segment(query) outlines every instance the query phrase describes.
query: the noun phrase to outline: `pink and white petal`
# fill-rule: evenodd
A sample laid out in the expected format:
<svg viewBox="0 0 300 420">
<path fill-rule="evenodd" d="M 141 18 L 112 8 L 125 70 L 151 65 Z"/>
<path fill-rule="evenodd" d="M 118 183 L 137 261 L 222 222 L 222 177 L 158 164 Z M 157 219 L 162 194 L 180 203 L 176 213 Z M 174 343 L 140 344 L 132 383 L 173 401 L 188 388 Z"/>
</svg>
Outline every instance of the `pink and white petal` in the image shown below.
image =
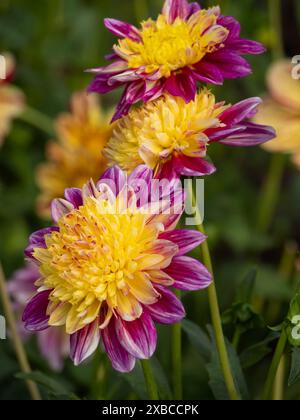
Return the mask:
<svg viewBox="0 0 300 420">
<path fill-rule="evenodd" d="M 47 314 L 47 309 L 49 302 L 49 295 L 51 291 L 47 291 L 41 292 L 34 296 L 31 300 L 27 305 L 25 309 L 22 318 L 23 323 L 24 321 L 25 328 L 29 331 L 35 332 L 38 331 L 42 331 L 49 328 L 48 322 L 50 317 Z"/>
<path fill-rule="evenodd" d="M 70 202 L 74 207 L 74 208 L 78 208 L 83 205 L 82 193 L 81 189 L 75 188 L 69 188 L 65 190 L 65 196 L 66 200 Z"/>
<path fill-rule="evenodd" d="M 128 179 L 128 186 L 132 188 L 135 194 L 137 200 L 138 208 L 148 203 L 151 190 L 151 182 L 153 178 L 153 171 L 146 165 L 139 165 L 130 175 Z"/>
<path fill-rule="evenodd" d="M 224 111 L 219 117 L 220 120 L 227 125 L 232 126 L 236 125 L 240 123 L 246 119 L 253 117 L 255 114 L 258 106 L 262 103 L 262 99 L 258 97 L 254 97 L 242 101 L 232 106 Z"/>
<path fill-rule="evenodd" d="M 83 201 L 84 203 L 87 198 L 92 197 L 97 198 L 99 194 L 99 192 L 93 180 L 92 179 L 86 183 L 83 187 L 82 190 L 82 195 Z"/>
<path fill-rule="evenodd" d="M 190 10 L 190 6 L 187 0 L 166 0 L 164 4 L 162 13 L 167 19 L 169 23 L 173 23 L 176 19 L 178 17 L 184 20 L 189 16 Z"/>
<path fill-rule="evenodd" d="M 70 340 L 70 356 L 76 367 L 92 355 L 96 350 L 99 344 L 100 340 L 99 320 L 97 318 L 94 322 L 88 325 L 84 328 L 71 335 Z"/>
<path fill-rule="evenodd" d="M 119 341 L 125 350 L 134 357 L 140 359 L 146 359 L 150 358 L 153 354 L 156 348 L 157 340 L 157 334 L 155 326 L 150 315 L 144 311 L 140 318 L 134 321 L 130 322 L 123 321 L 122 319 L 118 318 L 115 320 L 116 330 L 117 336 Z"/>
<path fill-rule="evenodd" d="M 56 223 L 64 216 L 71 212 L 74 208 L 73 204 L 72 204 L 68 201 L 64 199 L 54 199 L 51 204 L 51 213 L 53 221 Z"/>
<path fill-rule="evenodd" d="M 205 176 L 213 174 L 216 170 L 216 167 L 211 163 L 201 158 L 193 158 L 182 155 L 177 156 L 178 163 L 178 167 L 180 164 L 180 169 L 181 175 L 190 176 Z"/>
<path fill-rule="evenodd" d="M 104 24 L 107 29 L 115 35 L 119 37 L 126 38 L 128 38 L 134 41 L 139 42 L 141 41 L 141 38 L 138 29 L 134 27 L 134 26 L 122 21 L 115 19 L 107 18 L 105 19 L 104 20 Z"/>
<path fill-rule="evenodd" d="M 174 279 L 172 278 L 163 271 L 161 270 L 152 270 L 147 272 L 151 281 L 151 282 L 156 283 L 160 285 L 167 286 L 172 286 L 174 282 Z"/>
<path fill-rule="evenodd" d="M 260 145 L 275 138 L 276 137 L 276 133 L 275 129 L 269 126 L 266 126 L 248 122 L 243 124 L 244 131 L 234 134 L 225 139 L 220 141 L 220 143 L 231 146 L 240 147 L 238 146 L 245 147 L 250 147 Z"/>
<path fill-rule="evenodd" d="M 161 296 L 160 300 L 156 303 L 152 305 L 145 307 L 150 314 L 153 320 L 159 323 L 164 324 L 172 324 L 181 321 L 186 315 L 185 310 L 183 306 L 181 301 L 171 291 L 166 288 L 162 286 L 156 286 L 157 291 L 159 292 Z"/>
<path fill-rule="evenodd" d="M 164 270 L 167 274 L 175 280 L 173 287 L 182 290 L 192 291 L 204 289 L 210 285 L 212 281 L 212 276 L 205 266 L 195 259 L 189 257 L 183 256 L 173 258 L 171 265 L 168 268 Z"/>
<path fill-rule="evenodd" d="M 100 184 L 106 184 L 111 190 L 114 194 L 116 197 L 124 187 L 126 184 L 126 176 L 124 172 L 117 166 L 113 166 L 105 171 L 99 180 L 97 184 L 98 189 Z"/>
<path fill-rule="evenodd" d="M 107 354 L 111 361 L 113 368 L 118 371 L 123 373 L 127 373 L 133 370 L 135 363 L 136 359 L 125 350 L 118 339 L 116 331 L 115 320 L 116 319 L 112 318 L 109 324 L 105 329 L 101 330 L 101 335 L 104 347 Z"/>
<path fill-rule="evenodd" d="M 177 229 L 175 230 L 161 233 L 159 236 L 160 239 L 164 239 L 170 241 L 174 243 L 178 246 L 179 250 L 176 256 L 181 256 L 189 252 L 198 246 L 205 241 L 207 237 L 203 234 L 197 231 L 193 230 L 183 230 Z"/>
</svg>

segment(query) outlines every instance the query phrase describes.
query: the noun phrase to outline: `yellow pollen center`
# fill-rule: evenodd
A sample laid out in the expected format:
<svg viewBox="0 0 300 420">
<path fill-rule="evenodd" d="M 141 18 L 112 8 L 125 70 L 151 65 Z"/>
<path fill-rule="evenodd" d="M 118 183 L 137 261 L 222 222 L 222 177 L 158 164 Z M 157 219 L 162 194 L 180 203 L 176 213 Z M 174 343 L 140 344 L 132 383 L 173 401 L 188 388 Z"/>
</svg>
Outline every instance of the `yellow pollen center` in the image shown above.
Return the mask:
<svg viewBox="0 0 300 420">
<path fill-rule="evenodd" d="M 127 38 L 120 41 L 118 46 L 114 47 L 117 53 L 127 60 L 129 68 L 144 68 L 145 73 L 152 73 L 159 70 L 161 76 L 169 77 L 172 72 L 197 63 L 207 54 L 221 47 L 228 35 L 228 30 L 217 24 L 217 15 L 213 13 L 214 9 L 200 11 L 194 15 L 187 21 L 177 18 L 172 24 L 168 23 L 165 16 L 160 15 L 156 22 L 150 19 L 142 24 L 142 28 L 140 32 L 142 42 L 136 42 Z"/>
<path fill-rule="evenodd" d="M 58 232 L 54 232 L 46 237 L 46 249 L 35 249 L 34 256 L 40 263 L 40 272 L 43 278 L 36 283 L 43 288 L 53 290 L 50 296 L 50 300 L 53 305 L 59 305 L 59 315 L 54 313 L 50 319 L 50 324 L 57 325 L 57 318 L 64 312 L 68 313 L 67 320 L 63 320 L 67 325 L 67 332 L 71 333 L 93 321 L 99 313 L 101 305 L 105 302 L 111 312 L 117 310 L 124 319 L 135 319 L 141 315 L 140 297 L 145 294 L 144 300 L 154 303 L 156 294 L 144 272 L 147 267 L 157 260 L 158 256 L 151 253 L 151 248 L 159 233 L 159 228 L 150 227 L 146 225 L 146 215 L 141 213 L 138 209 L 125 210 L 122 214 L 115 214 L 114 209 L 108 201 L 91 198 L 87 198 L 84 205 L 77 210 L 74 210 L 60 219 Z"/>
</svg>

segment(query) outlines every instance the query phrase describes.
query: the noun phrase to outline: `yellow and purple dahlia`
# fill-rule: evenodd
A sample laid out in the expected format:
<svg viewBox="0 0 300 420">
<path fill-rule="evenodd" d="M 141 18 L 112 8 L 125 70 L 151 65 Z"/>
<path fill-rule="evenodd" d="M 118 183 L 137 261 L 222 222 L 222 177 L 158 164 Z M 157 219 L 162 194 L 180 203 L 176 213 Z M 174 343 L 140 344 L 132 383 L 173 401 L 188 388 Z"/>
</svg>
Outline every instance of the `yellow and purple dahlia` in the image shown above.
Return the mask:
<svg viewBox="0 0 300 420">
<path fill-rule="evenodd" d="M 117 166 L 107 170 L 95 186 L 92 180 L 81 189 L 66 189 L 65 199 L 55 200 L 51 206 L 55 226 L 37 232 L 32 235 L 25 253 L 38 267 L 40 277 L 36 284 L 37 292 L 24 311 L 23 320 L 27 329 L 34 332 L 63 326 L 70 337 L 71 357 L 76 365 L 80 363 L 93 353 L 101 341 L 115 369 L 122 372 L 127 372 L 133 369 L 136 359 L 146 359 L 151 357 L 156 347 L 157 337 L 155 323 L 170 324 L 180 321 L 185 315 L 183 305 L 170 289 L 197 290 L 207 287 L 212 281 L 210 273 L 199 261 L 184 255 L 207 239 L 201 233 L 191 230 L 175 230 L 176 225 L 183 211 L 183 192 L 179 182 L 170 183 L 168 190 L 152 178 L 153 172 L 144 165 L 138 167 L 128 178 Z"/>
<path fill-rule="evenodd" d="M 260 123 L 263 121 L 275 127 L 277 135 L 274 141 L 269 142 L 262 147 L 271 152 L 280 152 L 290 154 L 295 165 L 300 169 L 300 81 L 292 78 L 292 65 L 291 60 L 283 59 L 272 64 L 267 74 L 267 82 L 269 94 L 260 108 L 260 112 L 255 116 L 254 121 Z"/>
<path fill-rule="evenodd" d="M 98 174 L 104 171 L 107 167 L 107 163 L 105 158 L 102 153 L 105 146 L 112 133 L 112 127 L 109 123 L 111 115 L 105 115 L 100 106 L 96 97 L 92 95 L 87 95 L 86 92 L 77 92 L 72 96 L 71 103 L 71 112 L 63 114 L 57 119 L 56 128 L 58 142 L 52 142 L 48 145 L 47 152 L 48 161 L 39 167 L 37 175 L 37 181 L 41 191 L 38 201 L 38 211 L 41 216 L 50 216 L 50 204 L 54 198 L 60 197 L 64 194 L 64 190 L 69 187 L 80 187 L 91 178 L 96 181 Z"/>
<path fill-rule="evenodd" d="M 11 80 L 13 76 L 15 67 L 15 60 L 11 54 L 4 54 L 5 61 L 6 65 L 6 80 L 0 80 L 0 146 L 2 145 L 5 137 L 9 132 L 11 125 L 12 120 L 17 117 L 23 112 L 24 108 L 25 101 L 23 93 L 17 88 L 11 85 Z"/>
<path fill-rule="evenodd" d="M 232 146 L 254 146 L 266 142 L 275 136 L 274 130 L 270 127 L 253 123 L 249 120 L 256 113 L 258 106 L 261 102 L 261 98 L 251 98 L 238 103 L 232 106 L 216 102 L 215 96 L 208 89 L 202 89 L 196 96 L 194 100 L 187 104 L 182 98 L 167 94 L 156 100 L 133 110 L 117 122 L 112 136 L 104 152 L 111 165 L 118 165 L 124 170 L 131 173 L 137 165 L 145 164 L 154 171 L 155 177 L 170 179 L 181 175 L 192 176 L 199 176 L 211 174 L 215 171 L 214 165 L 205 159 L 209 145 L 216 142 Z"/>
<path fill-rule="evenodd" d="M 13 301 L 14 309 L 19 318 L 22 314 L 27 304 L 36 292 L 35 282 L 41 277 L 38 268 L 33 264 L 28 264 L 23 268 L 16 271 L 8 282 L 7 287 L 12 300 Z M 62 328 L 53 329 L 37 332 L 37 343 L 42 356 L 47 360 L 51 368 L 56 371 L 61 371 L 64 366 L 64 361 L 68 355 L 70 346 L 66 336 Z M 28 339 L 31 334 L 25 329 L 23 323 L 19 321 L 18 326 L 21 338 L 25 341 Z"/>
<path fill-rule="evenodd" d="M 232 17 L 222 15 L 219 7 L 214 7 L 207 9 L 202 9 L 198 3 L 189 4 L 187 0 L 166 0 L 162 12 L 156 20 L 149 19 L 141 24 L 139 29 L 127 23 L 113 19 L 105 19 L 105 27 L 120 38 L 118 44 L 114 46 L 114 52 L 108 57 L 112 62 L 109 66 L 88 70 L 96 75 L 89 88 L 89 92 L 107 93 L 123 85 L 125 89 L 113 119 L 118 119 L 129 111 L 131 105 L 139 101 L 147 102 L 155 99 L 167 92 L 174 96 L 182 97 L 187 103 L 194 99 L 197 91 L 197 82 L 217 84 L 222 84 L 224 79 L 248 76 L 251 72 L 250 64 L 241 55 L 246 54 L 260 54 L 265 50 L 261 43 L 240 38 L 241 27 L 239 23 Z"/>
</svg>

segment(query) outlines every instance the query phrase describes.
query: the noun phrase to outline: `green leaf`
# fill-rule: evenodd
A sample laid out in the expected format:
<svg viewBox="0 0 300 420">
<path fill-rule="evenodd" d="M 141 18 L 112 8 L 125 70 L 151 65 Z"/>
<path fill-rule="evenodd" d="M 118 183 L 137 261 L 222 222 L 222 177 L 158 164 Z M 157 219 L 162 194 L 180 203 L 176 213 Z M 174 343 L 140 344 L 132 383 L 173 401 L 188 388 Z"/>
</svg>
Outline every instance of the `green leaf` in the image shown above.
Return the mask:
<svg viewBox="0 0 300 420">
<path fill-rule="evenodd" d="M 191 321 L 186 319 L 185 318 L 182 322 L 182 327 L 184 331 L 188 336 L 192 344 L 195 348 L 205 360 L 209 360 L 211 353 L 211 343 L 207 335 L 198 325 Z"/>
<path fill-rule="evenodd" d="M 212 352 L 210 361 L 207 365 L 210 381 L 209 379 L 209 384 L 216 399 L 219 400 L 228 400 L 230 399 L 228 394 L 223 375 L 220 362 L 214 334 L 212 327 L 208 325 L 208 328 L 211 338 L 213 346 L 212 347 Z M 241 366 L 239 358 L 235 350 L 228 340 L 226 340 L 226 343 L 229 359 L 234 381 L 237 389 L 240 395 L 243 400 L 249 400 L 249 394 L 247 386 Z"/>
<path fill-rule="evenodd" d="M 145 400 L 149 397 L 148 396 L 145 382 L 142 368 L 140 363 L 136 363 L 135 367 L 132 372 L 125 374 L 127 375 L 119 375 L 123 378 L 129 383 L 132 389 L 140 399 Z"/>
<path fill-rule="evenodd" d="M 66 387 L 60 382 L 39 371 L 36 371 L 31 373 L 26 374 L 24 373 L 20 373 L 16 374 L 16 378 L 24 380 L 31 380 L 40 385 L 44 386 L 48 390 L 50 395 L 55 396 L 64 396 L 64 399 L 78 400 L 79 398 L 73 394 L 73 393 L 66 389 Z"/>
<path fill-rule="evenodd" d="M 274 340 L 279 338 L 280 334 L 273 332 L 267 336 L 267 338 L 260 342 L 246 349 L 242 352 L 240 356 L 241 364 L 243 369 L 247 369 L 255 365 L 265 358 L 273 349 L 268 345 Z"/>
<path fill-rule="evenodd" d="M 284 279 L 277 271 L 268 266 L 260 266 L 256 283 L 256 293 L 260 296 L 267 299 L 274 300 L 289 302 L 293 296 L 293 289 Z"/>
<path fill-rule="evenodd" d="M 292 360 L 290 373 L 288 381 L 288 386 L 291 386 L 297 382 L 300 378 L 300 348 L 294 348 L 292 354 Z"/>
<path fill-rule="evenodd" d="M 156 381 L 158 388 L 159 395 L 161 400 L 171 400 L 172 398 L 172 392 L 166 375 L 160 363 L 156 357 L 152 357 L 151 362 L 152 367 Z"/>
<path fill-rule="evenodd" d="M 237 302 L 251 303 L 249 302 L 251 302 L 254 291 L 256 281 L 257 273 L 257 269 L 252 269 L 239 284 L 237 295 Z"/>
</svg>

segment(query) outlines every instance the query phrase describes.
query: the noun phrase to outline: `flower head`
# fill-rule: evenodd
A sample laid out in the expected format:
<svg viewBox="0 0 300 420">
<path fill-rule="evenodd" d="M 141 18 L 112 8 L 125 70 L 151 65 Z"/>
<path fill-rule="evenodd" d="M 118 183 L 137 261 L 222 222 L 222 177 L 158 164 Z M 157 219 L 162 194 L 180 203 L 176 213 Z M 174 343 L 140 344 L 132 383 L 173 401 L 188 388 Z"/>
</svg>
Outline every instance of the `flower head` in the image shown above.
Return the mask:
<svg viewBox="0 0 300 420">
<path fill-rule="evenodd" d="M 9 132 L 11 125 L 11 121 L 22 113 L 24 108 L 24 96 L 22 92 L 18 89 L 10 84 L 11 79 L 14 72 L 15 65 L 14 58 L 9 54 L 5 54 L 4 57 L 6 65 L 6 80 L 0 80 L 0 147 L 3 142 L 5 137 Z"/>
<path fill-rule="evenodd" d="M 105 25 L 109 30 L 120 38 L 118 44 L 114 46 L 114 52 L 109 58 L 114 62 L 108 66 L 89 70 L 97 75 L 89 88 L 90 92 L 106 93 L 124 85 L 125 90 L 114 117 L 116 119 L 129 112 L 131 105 L 141 100 L 145 102 L 155 99 L 167 92 L 175 96 L 180 96 L 187 102 L 193 100 L 196 94 L 198 81 L 206 83 L 222 84 L 224 79 L 242 77 L 251 73 L 250 64 L 240 55 L 247 54 L 261 54 L 264 50 L 263 46 L 256 42 L 240 38 L 240 25 L 234 18 L 221 15 L 220 8 L 201 9 L 197 2 L 189 4 L 187 0 L 166 0 L 162 12 L 155 21 L 150 19 L 142 23 L 139 29 L 129 24 L 113 19 L 105 19 Z"/>
<path fill-rule="evenodd" d="M 138 165 L 144 163 L 154 171 L 156 176 L 160 178 L 173 178 L 181 175 L 194 176 L 200 176 L 209 174 L 215 171 L 215 167 L 205 159 L 208 147 L 211 143 L 218 142 L 233 146 L 253 146 L 267 141 L 274 137 L 274 130 L 270 127 L 251 123 L 247 120 L 254 115 L 261 100 L 257 98 L 251 98 L 232 106 L 217 102 L 213 94 L 204 88 L 194 100 L 186 104 L 182 98 L 165 95 L 157 100 L 131 111 L 129 115 L 124 117 L 117 123 L 112 137 L 108 143 L 105 153 L 110 163 L 119 165 L 122 169 L 130 172 Z"/>
<path fill-rule="evenodd" d="M 109 124 L 110 116 L 103 113 L 95 96 L 89 96 L 84 92 L 78 92 L 73 95 L 71 102 L 71 113 L 61 115 L 57 120 L 56 129 L 58 138 L 58 142 L 51 142 L 48 146 L 47 152 L 48 162 L 44 163 L 38 168 L 37 181 L 41 189 L 41 194 L 38 200 L 38 209 L 40 214 L 44 216 L 50 216 L 50 206 L 53 199 L 62 196 L 66 188 L 71 187 L 80 187 L 91 178 L 96 180 L 98 174 L 105 170 L 107 166 L 107 162 L 102 153 L 102 151 L 112 133 L 112 126 Z"/>
<path fill-rule="evenodd" d="M 8 290 L 14 303 L 14 308 L 17 314 L 21 316 L 27 304 L 34 295 L 36 290 L 35 283 L 39 278 L 40 276 L 39 272 L 36 266 L 32 264 L 28 264 L 28 265 L 14 273 L 8 284 Z M 39 332 L 37 335 L 37 340 L 40 351 L 42 355 L 49 363 L 52 369 L 59 371 L 63 368 L 65 358 L 66 358 L 69 352 L 69 342 L 66 338 L 61 328 L 57 328 Z M 23 323 L 19 322 L 18 326 L 22 339 L 26 340 L 30 334 L 29 332 L 24 329 Z"/>
<path fill-rule="evenodd" d="M 290 60 L 279 60 L 271 66 L 267 74 L 267 82 L 269 90 L 269 95 L 260 107 L 260 111 L 253 120 L 257 123 L 265 122 L 274 126 L 277 132 L 277 136 L 274 140 L 263 145 L 265 149 L 271 152 L 282 152 L 291 154 L 294 163 L 300 168 L 300 81 L 292 79 L 292 65 Z"/>
<path fill-rule="evenodd" d="M 185 314 L 182 304 L 168 288 L 173 287 L 185 290 L 197 290 L 207 287 L 211 281 L 211 275 L 201 263 L 184 255 L 206 239 L 202 234 L 189 230 L 175 230 L 175 226 L 183 211 L 183 192 L 175 182 L 171 183 L 169 195 L 156 184 L 152 191 L 152 171 L 141 165 L 127 180 L 124 173 L 115 167 L 107 171 L 96 185 L 91 181 L 81 190 L 76 189 L 66 190 L 65 199 L 53 201 L 52 212 L 56 226 L 38 232 L 32 235 L 25 254 L 39 266 L 40 278 L 36 283 L 37 293 L 26 308 L 23 317 L 27 329 L 35 331 L 63 325 L 70 337 L 72 358 L 77 365 L 93 353 L 101 340 L 114 368 L 122 372 L 129 371 L 134 367 L 136 358 L 143 359 L 151 357 L 156 347 L 156 329 L 153 321 L 169 324 L 181 320 Z"/>
</svg>

